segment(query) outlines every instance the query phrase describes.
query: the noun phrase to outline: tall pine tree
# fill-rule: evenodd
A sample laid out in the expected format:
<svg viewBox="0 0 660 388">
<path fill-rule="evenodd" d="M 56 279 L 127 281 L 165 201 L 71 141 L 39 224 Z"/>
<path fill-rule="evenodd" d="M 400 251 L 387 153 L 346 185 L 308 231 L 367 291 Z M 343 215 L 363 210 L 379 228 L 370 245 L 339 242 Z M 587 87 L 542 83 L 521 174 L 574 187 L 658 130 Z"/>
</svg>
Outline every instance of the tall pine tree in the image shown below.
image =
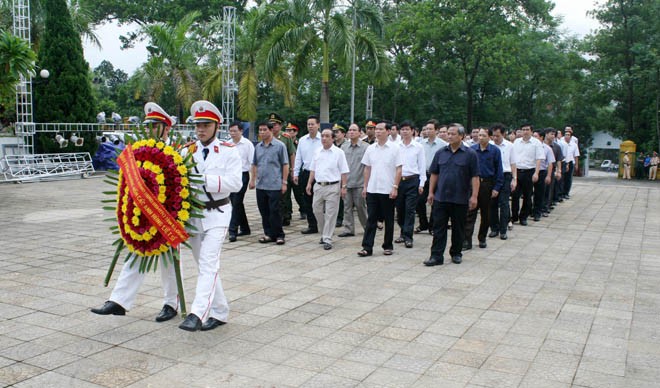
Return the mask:
<svg viewBox="0 0 660 388">
<path fill-rule="evenodd" d="M 89 71 L 88 63 L 84 59 L 80 35 L 74 30 L 70 15 L 65 0 L 44 0 L 44 7 L 46 18 L 45 30 L 38 57 L 38 66 L 49 71 L 51 76 L 47 79 L 38 81 L 35 86 L 34 107 L 35 122 L 95 122 L 95 108 L 88 75 Z"/>
</svg>

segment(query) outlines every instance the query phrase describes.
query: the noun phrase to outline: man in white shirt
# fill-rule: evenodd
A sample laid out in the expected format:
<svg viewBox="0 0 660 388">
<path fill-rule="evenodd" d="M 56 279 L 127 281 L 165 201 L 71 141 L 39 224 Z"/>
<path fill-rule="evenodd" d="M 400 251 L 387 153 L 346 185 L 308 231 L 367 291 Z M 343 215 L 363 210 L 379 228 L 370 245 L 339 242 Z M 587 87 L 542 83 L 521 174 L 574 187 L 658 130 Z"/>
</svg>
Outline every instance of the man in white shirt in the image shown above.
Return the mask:
<svg viewBox="0 0 660 388">
<path fill-rule="evenodd" d="M 505 139 L 505 132 L 503 124 L 497 123 L 492 126 L 493 138 L 492 144 L 499 148 L 502 158 L 502 163 L 504 179 L 504 183 L 501 190 L 498 194 L 498 200 L 493 202 L 491 209 L 491 214 L 490 218 L 491 224 L 491 231 L 489 235 L 491 238 L 499 236 L 503 240 L 507 240 L 507 227 L 510 217 L 510 200 L 511 192 L 516 189 L 517 181 L 517 174 L 515 153 L 514 148 L 512 143 Z"/>
<path fill-rule="evenodd" d="M 332 249 L 332 238 L 339 209 L 340 198 L 345 197 L 347 190 L 347 178 L 349 170 L 344 152 L 334 145 L 335 135 L 331 129 L 324 129 L 321 134 L 322 148 L 315 153 L 310 170 L 310 176 L 305 190 L 310 196 L 312 192 L 312 182 L 314 182 L 313 189 L 314 193 L 313 202 L 313 209 L 315 217 L 322 227 L 322 233 L 321 242 L 325 250 Z"/>
<path fill-rule="evenodd" d="M 400 132 L 399 128 L 400 128 L 399 124 L 395 123 L 391 123 L 390 135 L 388 136 L 388 140 L 397 144 L 401 144 L 402 140 L 402 138 L 399 132 Z"/>
<path fill-rule="evenodd" d="M 512 221 L 516 223 L 519 219 L 521 225 L 526 226 L 528 217 L 532 211 L 532 203 L 533 185 L 538 181 L 541 162 L 545 157 L 545 153 L 542 143 L 538 140 L 532 137 L 533 128 L 531 124 L 525 124 L 521 126 L 522 137 L 516 139 L 514 143 L 514 149 L 517 159 L 517 170 L 518 186 L 513 194 L 512 207 Z M 519 212 L 521 195 L 523 199 L 523 205 Z"/>
<path fill-rule="evenodd" d="M 293 184 L 302 186 L 305 189 L 309 180 L 311 163 L 315 154 L 322 146 L 320 136 L 318 132 L 320 127 L 320 121 L 318 117 L 314 115 L 310 115 L 307 120 L 308 134 L 302 137 L 299 141 L 294 164 L 293 179 Z M 301 211 L 307 216 L 308 227 L 300 232 L 303 234 L 309 234 L 318 233 L 317 221 L 313 213 L 312 207 L 313 199 L 313 192 L 311 195 L 303 192 L 303 204 Z"/>
<path fill-rule="evenodd" d="M 398 195 L 398 189 L 401 177 L 402 163 L 400 148 L 395 144 L 388 141 L 389 123 L 382 121 L 376 124 L 375 130 L 376 142 L 368 147 L 361 162 L 365 165 L 363 195 L 367 201 L 368 218 L 362 243 L 362 250 L 358 251 L 358 256 L 363 257 L 372 255 L 378 219 L 383 217 L 385 226 L 384 241 L 382 246 L 385 255 L 392 255 L 393 247 L 394 201 Z"/>
<path fill-rule="evenodd" d="M 242 169 L 242 186 L 239 192 L 229 194 L 232 205 L 232 213 L 228 231 L 230 242 L 235 242 L 238 236 L 250 235 L 251 233 L 243 202 L 250 178 L 249 172 L 251 168 L 254 152 L 254 146 L 252 142 L 242 136 L 242 130 L 240 126 L 240 122 L 236 121 L 230 124 L 229 131 L 231 141 L 240 154 Z"/>
<path fill-rule="evenodd" d="M 570 199 L 570 192 L 572 185 L 573 172 L 579 170 L 578 162 L 580 154 L 577 142 L 572 141 L 572 135 L 573 133 L 570 127 L 566 127 L 563 139 L 560 143 L 565 143 L 566 152 L 564 155 L 564 172 L 563 199 Z"/>
<path fill-rule="evenodd" d="M 430 217 L 427 219 L 427 199 L 429 191 L 429 179 L 430 177 L 429 168 L 435 155 L 440 148 L 444 147 L 449 144 L 438 136 L 438 130 L 443 129 L 446 139 L 447 130 L 446 126 L 441 126 L 437 119 L 430 119 L 425 126 L 425 130 L 427 137 L 420 142 L 424 150 L 426 164 L 424 173 L 426 177 L 422 194 L 419 196 L 416 211 L 419 218 L 419 226 L 415 229 L 414 233 L 420 233 L 427 230 L 432 234 L 433 226 L 433 216 L 431 211 Z"/>
<path fill-rule="evenodd" d="M 424 187 L 426 180 L 426 162 L 424 149 L 421 144 L 413 140 L 413 133 L 412 124 L 408 121 L 404 121 L 401 125 L 400 133 L 401 135 L 401 142 L 399 145 L 403 164 L 401 180 L 399 186 L 399 193 L 396 200 L 397 218 L 397 222 L 401 230 L 400 237 L 394 242 L 399 243 L 404 243 L 406 248 L 413 248 L 413 232 L 415 220 L 415 211 L 417 204 L 419 195 L 423 193 Z"/>
</svg>

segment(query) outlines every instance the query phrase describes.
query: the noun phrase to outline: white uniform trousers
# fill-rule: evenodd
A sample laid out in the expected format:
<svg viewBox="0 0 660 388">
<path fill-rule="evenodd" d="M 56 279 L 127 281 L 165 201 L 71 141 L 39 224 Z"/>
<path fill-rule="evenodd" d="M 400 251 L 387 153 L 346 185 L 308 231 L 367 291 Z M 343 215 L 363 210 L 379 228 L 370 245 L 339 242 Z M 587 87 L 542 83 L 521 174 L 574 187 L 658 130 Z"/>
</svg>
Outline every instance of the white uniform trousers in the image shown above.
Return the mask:
<svg viewBox="0 0 660 388">
<path fill-rule="evenodd" d="M 339 208 L 339 204 L 341 197 L 340 192 L 341 188 L 340 183 L 322 186 L 317 183 L 314 184 L 313 193 L 314 193 L 312 206 L 314 215 L 318 223 L 318 225 L 322 230 L 322 242 L 331 244 L 335 228 Z"/>
<path fill-rule="evenodd" d="M 197 264 L 199 271 L 195 295 L 191 308 L 191 312 L 204 321 L 211 317 L 227 323 L 229 312 L 228 302 L 224 293 L 219 273 L 220 257 L 224 240 L 228 227 L 224 226 L 218 226 L 199 233 L 190 238 L 190 244 L 192 248 L 193 257 Z M 196 220 L 192 222 L 200 231 L 202 228 L 200 223 Z"/>
<path fill-rule="evenodd" d="M 136 261 L 131 268 L 131 262 L 124 263 L 122 270 L 116 283 L 109 300 L 121 305 L 124 309 L 129 310 L 132 308 L 139 288 L 145 279 L 146 273 L 139 273 L 139 261 Z M 178 310 L 178 293 L 174 268 L 173 263 L 168 262 L 166 267 L 160 258 L 159 265 L 161 273 L 162 284 L 164 292 L 164 303 Z"/>
</svg>

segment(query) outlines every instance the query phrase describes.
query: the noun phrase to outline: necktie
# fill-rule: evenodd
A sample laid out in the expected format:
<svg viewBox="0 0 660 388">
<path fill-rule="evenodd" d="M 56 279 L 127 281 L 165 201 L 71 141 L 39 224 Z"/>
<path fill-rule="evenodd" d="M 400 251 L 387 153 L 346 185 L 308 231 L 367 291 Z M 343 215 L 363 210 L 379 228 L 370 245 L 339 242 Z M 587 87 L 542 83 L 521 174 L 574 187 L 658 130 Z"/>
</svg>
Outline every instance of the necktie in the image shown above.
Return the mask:
<svg viewBox="0 0 660 388">
<path fill-rule="evenodd" d="M 203 154 L 203 158 L 205 161 L 209 153 L 209 149 L 207 148 L 203 148 L 202 152 Z"/>
</svg>

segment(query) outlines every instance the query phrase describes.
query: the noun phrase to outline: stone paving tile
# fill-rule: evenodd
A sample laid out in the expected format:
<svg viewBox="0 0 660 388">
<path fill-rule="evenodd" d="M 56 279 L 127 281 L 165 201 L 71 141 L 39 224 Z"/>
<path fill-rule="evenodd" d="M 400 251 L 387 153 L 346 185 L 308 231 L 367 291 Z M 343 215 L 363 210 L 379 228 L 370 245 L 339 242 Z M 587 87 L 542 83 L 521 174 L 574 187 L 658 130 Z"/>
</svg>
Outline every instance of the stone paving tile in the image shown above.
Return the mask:
<svg viewBox="0 0 660 388">
<path fill-rule="evenodd" d="M 364 260 L 356 257 L 360 237 L 339 240 L 331 253 L 318 249 L 318 237 L 299 234 L 305 223 L 296 219 L 287 230 L 287 245 L 279 247 L 255 244 L 260 232 L 253 196 L 248 196 L 246 205 L 255 233 L 223 247 L 223 281 L 232 309 L 230 324 L 210 333 L 182 333 L 175 321 L 159 324 L 152 321 L 162 304 L 160 276 L 147 275 L 133 309 L 124 317 L 93 315 L 88 310 L 106 300 L 117 276 L 116 272 L 108 289 L 100 286 L 108 264 L 109 235 L 98 205 L 104 185 L 97 179 L 0 186 L 0 224 L 6 232 L 0 238 L 0 261 L 6 264 L 0 269 L 0 384 L 28 387 L 49 385 L 73 387 L 128 386 L 250 387 L 254 386 L 353 387 L 655 387 L 660 378 L 657 368 L 660 363 L 660 284 L 660 219 L 648 215 L 660 214 L 660 187 L 648 182 L 623 182 L 600 178 L 575 180 L 573 198 L 560 204 L 549 217 L 526 228 L 515 225 L 508 241 L 490 239 L 488 249 L 465 252 L 464 263 L 430 269 L 421 265 L 432 239 L 428 234 L 415 235 L 415 247 L 385 258 L 377 248 L 374 256 Z M 185 249 L 182 262 L 187 297 L 193 298 L 196 271 Z M 70 237 L 65 241 L 52 238 L 53 225 Z M 47 204 L 38 210 L 27 205 L 31 202 Z M 33 237 L 31 246 L 23 244 L 25 234 Z M 77 200 L 72 209 L 70 196 Z"/>
</svg>

